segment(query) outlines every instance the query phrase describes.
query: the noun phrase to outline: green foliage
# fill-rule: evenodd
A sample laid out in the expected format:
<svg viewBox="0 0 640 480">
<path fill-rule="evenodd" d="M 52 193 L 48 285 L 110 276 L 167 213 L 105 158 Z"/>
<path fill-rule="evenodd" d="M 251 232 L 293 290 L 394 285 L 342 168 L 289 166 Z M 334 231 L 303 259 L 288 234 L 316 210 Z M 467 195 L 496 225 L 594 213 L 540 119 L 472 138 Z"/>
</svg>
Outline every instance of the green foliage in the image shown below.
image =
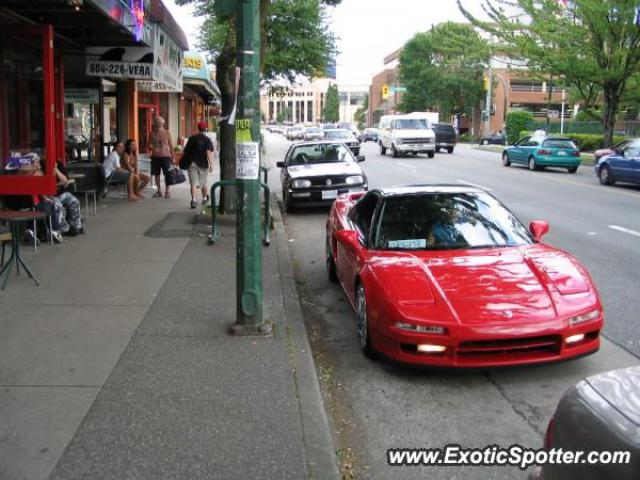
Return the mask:
<svg viewBox="0 0 640 480">
<path fill-rule="evenodd" d="M 337 85 L 330 85 L 325 96 L 325 104 L 323 112 L 323 121 L 330 123 L 335 123 L 339 121 L 339 94 L 338 90 Z"/>
<path fill-rule="evenodd" d="M 533 116 L 530 112 L 520 111 L 512 111 L 507 114 L 506 119 L 506 129 L 507 143 L 511 144 L 517 141 L 520 137 L 520 132 L 526 129 L 531 121 L 535 118 Z"/>
<path fill-rule="evenodd" d="M 461 135 L 460 134 L 458 141 L 460 143 L 477 143 L 479 139 L 475 136 L 469 133 L 465 133 Z"/>
<path fill-rule="evenodd" d="M 462 6 L 463 0 L 457 0 L 462 12 L 471 22 L 496 38 L 501 44 L 498 48 L 501 54 L 516 59 L 524 59 L 532 70 L 542 71 L 564 79 L 582 100 L 584 109 L 590 111 L 598 104 L 602 103 L 602 119 L 605 135 L 605 144 L 611 144 L 618 109 L 627 95 L 630 80 L 640 72 L 640 30 L 634 23 L 636 2 L 628 0 L 575 0 L 566 4 L 556 0 L 483 0 L 483 7 L 489 18 L 485 20 L 477 19 Z"/>
<path fill-rule="evenodd" d="M 399 75 L 401 83 L 407 88 L 407 92 L 403 95 L 400 107 L 404 112 L 431 110 L 438 110 L 443 118 L 447 118 L 454 113 L 464 113 L 471 114 L 484 95 L 483 72 L 489 58 L 489 49 L 487 44 L 470 25 L 447 22 L 435 26 L 429 31 L 416 34 L 404 47 L 400 59 Z"/>
<path fill-rule="evenodd" d="M 561 135 L 563 137 L 572 140 L 581 152 L 592 152 L 598 149 L 604 148 L 605 142 L 604 135 L 600 134 L 592 134 L 570 133 Z M 613 142 L 616 143 L 625 139 L 626 137 L 622 135 L 613 135 Z M 530 135 L 534 132 L 526 130 L 520 132 L 520 138 Z"/>
<path fill-rule="evenodd" d="M 357 123 L 358 129 L 363 130 L 366 126 L 367 117 L 366 116 L 369 106 L 369 95 L 365 93 L 365 98 L 363 104 L 357 110 L 354 115 L 354 119 Z"/>
<path fill-rule="evenodd" d="M 288 121 L 291 117 L 291 110 L 287 107 L 285 107 L 277 114 L 276 119 L 277 123 L 281 123 L 285 121 Z"/>
</svg>

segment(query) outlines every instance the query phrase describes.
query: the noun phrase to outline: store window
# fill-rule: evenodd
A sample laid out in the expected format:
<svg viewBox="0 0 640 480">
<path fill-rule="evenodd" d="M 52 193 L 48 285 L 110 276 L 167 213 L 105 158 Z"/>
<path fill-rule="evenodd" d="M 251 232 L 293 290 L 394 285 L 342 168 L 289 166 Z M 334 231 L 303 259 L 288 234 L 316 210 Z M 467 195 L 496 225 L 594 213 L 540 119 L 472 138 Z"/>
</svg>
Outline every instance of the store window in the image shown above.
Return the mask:
<svg viewBox="0 0 640 480">
<path fill-rule="evenodd" d="M 53 29 L 49 27 L 25 27 L 18 30 L 3 29 L 0 38 L 0 194 L 18 194 L 55 193 L 53 167 L 57 159 L 54 102 L 56 98 L 55 86 L 54 53 L 52 49 L 43 47 L 53 41 Z"/>
</svg>

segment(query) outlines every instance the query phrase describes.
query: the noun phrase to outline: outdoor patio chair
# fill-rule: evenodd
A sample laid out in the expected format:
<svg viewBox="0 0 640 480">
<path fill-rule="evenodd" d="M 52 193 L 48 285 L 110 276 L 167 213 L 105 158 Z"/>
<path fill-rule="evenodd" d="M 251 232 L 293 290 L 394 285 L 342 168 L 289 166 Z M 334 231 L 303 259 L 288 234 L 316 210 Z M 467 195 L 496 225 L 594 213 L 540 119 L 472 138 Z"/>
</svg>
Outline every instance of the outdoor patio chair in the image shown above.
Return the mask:
<svg viewBox="0 0 640 480">
<path fill-rule="evenodd" d="M 113 172 L 108 176 L 107 176 L 103 165 L 100 165 L 99 171 L 104 183 L 101 193 L 101 198 L 105 199 L 109 191 L 112 186 L 122 187 L 121 196 L 127 196 L 127 180 L 112 181 L 113 176 Z"/>
</svg>

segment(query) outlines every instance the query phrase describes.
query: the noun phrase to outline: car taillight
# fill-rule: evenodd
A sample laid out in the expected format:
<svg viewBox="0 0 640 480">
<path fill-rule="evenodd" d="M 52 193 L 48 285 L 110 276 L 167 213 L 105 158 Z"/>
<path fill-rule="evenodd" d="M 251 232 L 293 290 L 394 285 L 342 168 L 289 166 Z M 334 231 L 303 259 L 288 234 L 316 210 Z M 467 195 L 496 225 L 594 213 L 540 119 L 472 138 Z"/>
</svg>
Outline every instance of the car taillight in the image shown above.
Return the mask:
<svg viewBox="0 0 640 480">
<path fill-rule="evenodd" d="M 552 446 L 555 426 L 555 417 L 552 417 L 549 423 L 545 434 L 544 441 L 544 445 L 543 445 L 546 450 L 550 450 Z"/>
<path fill-rule="evenodd" d="M 545 149 L 540 149 L 539 151 L 538 149 L 538 154 L 541 155 L 550 155 L 552 154 L 551 150 Z"/>
<path fill-rule="evenodd" d="M 571 152 L 571 156 L 578 157 L 580 156 L 580 152 L 576 150 Z"/>
</svg>

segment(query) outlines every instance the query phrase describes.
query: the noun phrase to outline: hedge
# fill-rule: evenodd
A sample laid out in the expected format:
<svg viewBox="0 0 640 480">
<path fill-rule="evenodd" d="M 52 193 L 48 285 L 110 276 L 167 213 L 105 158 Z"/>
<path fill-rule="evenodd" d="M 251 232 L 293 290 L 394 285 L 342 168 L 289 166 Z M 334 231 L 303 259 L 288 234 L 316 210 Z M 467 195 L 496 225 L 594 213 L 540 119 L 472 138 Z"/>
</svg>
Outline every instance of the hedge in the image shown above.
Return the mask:
<svg viewBox="0 0 640 480">
<path fill-rule="evenodd" d="M 506 130 L 507 142 L 510 144 L 516 142 L 518 138 L 517 137 L 520 132 L 528 128 L 528 124 L 534 119 L 533 115 L 529 112 L 523 111 L 512 111 L 507 114 L 506 119 Z"/>
<path fill-rule="evenodd" d="M 574 142 L 581 152 L 592 152 L 603 147 L 604 143 L 604 136 L 596 134 L 589 134 L 569 133 L 560 135 L 561 137 L 570 139 Z M 627 137 L 620 135 L 614 135 L 613 142 L 615 144 L 625 139 Z M 520 138 L 531 135 L 534 133 L 526 130 L 520 132 Z"/>
</svg>

